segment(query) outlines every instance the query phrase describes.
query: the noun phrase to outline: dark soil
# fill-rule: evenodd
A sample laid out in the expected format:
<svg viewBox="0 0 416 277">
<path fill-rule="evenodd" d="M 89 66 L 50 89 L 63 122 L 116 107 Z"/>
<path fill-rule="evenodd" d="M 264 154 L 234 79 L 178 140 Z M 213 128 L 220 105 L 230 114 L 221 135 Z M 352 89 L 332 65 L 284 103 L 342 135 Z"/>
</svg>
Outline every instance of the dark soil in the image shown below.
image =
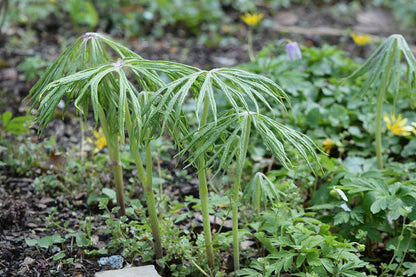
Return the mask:
<svg viewBox="0 0 416 277">
<path fill-rule="evenodd" d="M 9 166 L 2 166 L 0 170 L 0 276 L 49 276 L 51 268 L 57 271 L 56 276 L 93 276 L 95 272 L 107 269 L 96 262 L 99 257 L 86 257 L 82 251 L 67 245 L 50 249 L 28 247 L 24 240 L 44 237 L 62 232 L 53 222 L 68 221 L 68 228 L 75 230 L 80 229 L 79 222 L 98 211 L 97 207 L 87 205 L 87 193 L 71 194 L 64 191 L 50 192 L 37 191 L 33 186 L 33 179 L 42 174 L 55 174 L 41 167 L 34 169 L 31 176 L 17 175 L 14 169 Z M 180 37 L 176 34 L 167 35 L 163 40 L 141 39 L 128 42 L 131 48 L 145 58 L 177 61 L 202 68 L 232 66 L 248 61 L 247 48 L 244 39 L 245 29 L 241 28 L 227 44 L 208 47 L 197 42 L 197 38 Z M 66 35 L 37 31 L 36 41 L 30 49 L 9 48 L 5 45 L 13 36 L 23 40 L 25 35 L 22 29 L 15 28 L 1 35 L 0 44 L 0 114 L 7 110 L 12 111 L 14 115 L 24 114 L 25 108 L 22 101 L 35 82 L 27 80 L 17 66 L 25 57 L 39 55 L 46 59 L 55 60 L 61 51 L 58 41 Z M 358 17 L 352 17 L 348 20 L 328 15 L 328 9 L 319 7 L 301 7 L 282 11 L 277 18 L 271 18 L 271 26 L 256 35 L 254 47 L 258 50 L 269 42 L 285 38 L 294 38 L 303 40 L 308 46 L 318 46 L 324 41 L 336 44 L 343 43 L 345 50 L 355 50 L 348 37 L 322 33 L 315 33 L 313 28 L 309 34 L 282 34 L 277 27 L 337 27 L 342 30 L 348 27 L 363 27 Z M 57 136 L 57 144 L 60 149 L 67 149 L 78 143 L 79 123 L 72 116 L 64 120 L 54 119 L 41 139 L 53 134 Z M 198 195 L 196 179 L 191 179 L 183 186 L 174 187 L 176 182 L 172 182 L 172 187 L 166 188 L 173 197 L 184 197 L 184 195 Z M 105 228 L 105 223 L 97 217 L 93 224 L 93 235 L 97 240 L 97 245 L 106 245 L 110 237 L 101 236 L 100 229 Z M 62 251 L 78 261 L 63 265 L 53 260 L 53 256 Z M 175 168 L 175 161 L 169 164 L 161 164 L 173 172 Z M 385 30 L 380 27 L 378 31 L 373 29 L 372 34 L 384 35 Z M 39 139 L 34 131 L 28 138 L 35 142 Z M 50 154 L 52 162 L 59 158 Z M 8 136 L 9 141 L 15 140 L 14 136 Z M 141 261 L 133 261 L 134 265 L 139 265 Z M 74 36 L 67 40 L 73 40 Z"/>
</svg>

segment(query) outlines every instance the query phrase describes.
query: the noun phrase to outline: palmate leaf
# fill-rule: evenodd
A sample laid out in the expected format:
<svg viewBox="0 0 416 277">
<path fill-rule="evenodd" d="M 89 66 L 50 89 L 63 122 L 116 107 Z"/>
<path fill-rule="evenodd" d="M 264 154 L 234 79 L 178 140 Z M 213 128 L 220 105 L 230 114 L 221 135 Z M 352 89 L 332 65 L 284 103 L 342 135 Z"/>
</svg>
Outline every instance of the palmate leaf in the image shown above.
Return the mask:
<svg viewBox="0 0 416 277">
<path fill-rule="evenodd" d="M 243 167 L 245 146 L 244 143 L 247 131 L 247 123 L 250 123 L 257 134 L 259 134 L 265 144 L 274 156 L 284 167 L 289 168 L 293 166 L 284 148 L 289 144 L 296 149 L 298 153 L 307 163 L 313 172 L 315 170 L 309 160 L 318 161 L 316 150 L 318 147 L 312 140 L 305 135 L 286 126 L 264 115 L 253 112 L 240 111 L 240 113 L 235 113 L 232 109 L 220 114 L 217 122 L 211 122 L 192 132 L 182 140 L 190 142 L 184 143 L 186 147 L 182 149 L 179 155 L 190 153 L 186 161 L 189 165 L 195 163 L 200 155 L 208 155 L 206 158 L 206 167 L 217 167 L 214 176 L 223 170 L 227 170 L 232 161 L 237 160 L 237 166 Z"/>
<path fill-rule="evenodd" d="M 233 134 L 229 135 L 225 141 L 223 137 L 229 133 L 229 128 L 234 127 L 239 119 L 235 114 L 228 111 L 221 113 L 218 122 L 211 122 L 205 125 L 201 128 L 190 133 L 181 139 L 186 146 L 177 154 L 181 157 L 186 153 L 191 153 L 185 161 L 190 165 L 195 163 L 199 156 L 204 154 L 219 142 L 227 151 L 230 151 L 231 145 L 234 143 Z M 214 161 L 223 151 L 217 151 L 210 160 L 208 160 L 207 164 L 208 168 Z M 228 157 L 223 154 L 220 164 L 224 167 L 224 160 Z M 232 132 L 236 134 L 236 131 Z"/>
<path fill-rule="evenodd" d="M 258 196 L 257 185 L 261 186 L 260 187 L 260 191 L 262 203 L 273 202 L 277 200 L 280 194 L 284 198 L 287 194 L 276 189 L 276 188 L 272 181 L 265 175 L 261 172 L 257 172 L 253 177 L 249 183 L 245 188 L 243 194 L 245 198 L 251 200 L 253 204 Z"/>
<path fill-rule="evenodd" d="M 159 103 L 150 111 L 150 106 L 145 108 L 145 112 L 150 112 L 150 119 L 158 113 L 169 116 L 172 114 L 176 117 L 181 116 L 182 107 L 189 96 L 196 99 L 195 114 L 199 124 L 199 114 L 207 100 L 215 123 L 217 120 L 217 110 L 219 105 L 224 105 L 224 103 L 217 103 L 217 98 L 214 94 L 223 94 L 225 98 L 237 113 L 242 109 L 248 111 L 253 110 L 258 112 L 262 106 L 272 111 L 275 104 L 284 108 L 284 99 L 289 103 L 287 96 L 281 88 L 271 80 L 265 77 L 238 69 L 228 68 L 221 68 L 208 71 L 195 69 L 194 73 L 185 76 L 170 83 L 158 91 L 150 101 Z M 166 118 L 163 122 L 163 127 L 166 123 Z M 145 125 L 150 124 L 146 121 Z"/>
<path fill-rule="evenodd" d="M 297 131 L 282 124 L 271 118 L 261 114 L 257 114 L 253 118 L 254 127 L 262 138 L 266 145 L 272 153 L 282 164 L 285 168 L 290 168 L 292 165 L 284 150 L 284 146 L 280 141 L 290 145 L 296 149 L 298 153 L 307 163 L 310 169 L 314 172 L 316 171 L 310 162 L 310 158 L 314 161 L 318 161 L 318 158 L 316 150 L 320 149 L 309 137 Z M 318 170 L 322 170 L 318 162 L 318 164 Z"/>
<path fill-rule="evenodd" d="M 105 36 L 97 33 L 86 33 L 86 34 L 76 39 L 58 58 L 47 70 L 41 78 L 33 87 L 30 91 L 28 98 L 32 103 L 37 101 L 37 92 L 41 91 L 50 83 L 62 77 L 73 74 L 76 72 L 96 66 L 102 65 L 109 62 L 114 59 L 120 58 L 133 57 L 137 59 L 141 59 L 141 57 L 129 49 L 118 43 L 113 41 Z M 112 54 L 116 54 L 115 58 L 110 55 Z"/>
<path fill-rule="evenodd" d="M 40 125 L 40 130 L 44 129 L 51 119 L 56 108 L 60 101 L 64 99 L 66 102 L 66 106 L 73 101 L 77 110 L 84 114 L 85 117 L 88 113 L 88 109 L 91 103 L 94 114 L 95 121 L 98 122 L 98 110 L 101 109 L 106 113 L 108 118 L 112 120 L 117 119 L 118 132 L 122 139 L 124 138 L 125 113 L 128 111 L 133 118 L 137 119 L 136 124 L 138 126 L 140 121 L 143 102 L 139 98 L 140 93 L 128 78 L 127 73 L 130 72 L 135 77 L 141 91 L 150 91 L 159 88 L 165 84 L 158 74 L 162 73 L 172 78 L 178 78 L 189 73 L 192 69 L 177 63 L 161 61 L 152 61 L 130 57 L 116 62 L 86 69 L 59 79 L 47 85 L 41 90 L 34 93 L 32 97 L 32 105 L 37 108 L 40 114 L 38 118 Z"/>
<path fill-rule="evenodd" d="M 414 89 L 416 85 L 416 59 L 406 41 L 401 35 L 394 34 L 381 44 L 362 66 L 345 79 L 354 79 L 364 75 L 368 74 L 362 89 L 359 93 L 362 95 L 367 94 L 370 96 L 379 93 L 379 89 L 383 80 L 387 79 L 395 100 L 397 98 L 401 79 L 405 77 L 408 87 L 408 98 L 409 96 L 411 106 L 414 107 L 414 100 L 416 96 Z M 386 70 L 391 59 L 393 60 L 393 70 Z M 407 68 L 405 71 L 401 68 L 403 60 Z"/>
</svg>

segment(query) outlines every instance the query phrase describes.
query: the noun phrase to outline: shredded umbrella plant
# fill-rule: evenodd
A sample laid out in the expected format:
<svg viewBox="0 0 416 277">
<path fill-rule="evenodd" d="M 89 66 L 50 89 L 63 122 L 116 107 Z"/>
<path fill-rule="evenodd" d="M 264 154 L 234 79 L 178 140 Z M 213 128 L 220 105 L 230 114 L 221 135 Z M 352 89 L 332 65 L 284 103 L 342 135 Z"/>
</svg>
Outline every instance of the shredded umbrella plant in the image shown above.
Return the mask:
<svg viewBox="0 0 416 277">
<path fill-rule="evenodd" d="M 40 126 L 40 132 L 45 129 L 52 118 L 55 109 L 61 101 L 65 101 L 65 110 L 70 102 L 74 102 L 77 111 L 81 113 L 86 121 L 90 105 L 92 107 L 95 123 L 101 125 L 108 146 L 108 150 L 116 187 L 117 200 L 119 207 L 119 215 L 125 215 L 125 210 L 122 167 L 120 158 L 119 141 L 124 144 L 126 133 L 128 134 L 131 154 L 136 164 L 139 176 L 145 192 L 154 243 L 155 254 L 157 259 L 162 258 L 163 254 L 161 239 L 155 204 L 152 181 L 152 158 L 150 148 L 151 134 L 155 131 L 142 129 L 142 116 L 141 111 L 147 100 L 149 91 L 154 91 L 163 86 L 164 82 L 160 76 L 161 73 L 173 79 L 188 74 L 194 70 L 188 66 L 162 61 L 151 61 L 143 59 L 126 48 L 100 34 L 88 33 L 74 42 L 55 62 L 33 88 L 28 97 L 30 105 L 39 113 L 37 120 Z M 111 62 L 111 52 L 106 52 L 108 46 L 112 49 L 118 59 L 116 62 Z M 145 164 L 140 158 L 139 146 L 143 146 L 146 157 Z M 128 78 L 128 73 L 133 76 L 138 86 L 137 90 Z"/>
<path fill-rule="evenodd" d="M 200 198 L 204 232 L 208 263 L 212 269 L 214 265 L 214 256 L 212 248 L 212 238 L 209 217 L 208 202 L 207 171 L 218 161 L 217 169 L 214 176 L 221 171 L 226 172 L 230 164 L 235 160 L 235 181 L 233 186 L 232 209 L 234 270 L 239 271 L 239 257 L 238 212 L 240 205 L 241 176 L 244 165 L 252 126 L 260 136 L 270 151 L 280 162 L 286 168 L 293 166 L 284 148 L 290 145 L 295 148 L 312 169 L 311 160 L 317 162 L 316 145 L 306 136 L 261 113 L 261 108 L 272 110 L 272 106 L 277 104 L 284 109 L 283 100 L 288 100 L 286 95 L 277 84 L 265 77 L 238 69 L 221 68 L 207 71 L 199 71 L 172 82 L 155 94 L 149 103 L 158 102 L 157 106 L 152 109 L 149 119 L 159 112 L 164 118 L 162 129 L 169 119 L 174 118 L 173 122 L 179 122 L 184 119 L 183 105 L 191 90 L 196 103 L 195 112 L 198 127 L 181 140 L 179 144 L 182 148 L 180 156 L 188 154 L 187 162 L 197 168 L 198 172 Z M 219 96 L 224 96 L 231 108 L 220 112 L 218 100 Z"/>
<path fill-rule="evenodd" d="M 89 34 L 75 41 L 61 56 L 32 90 L 28 98 L 33 108 L 39 112 L 38 121 L 42 131 L 49 123 L 58 104 L 64 99 L 66 106 L 73 101 L 76 109 L 86 118 L 91 105 L 96 125 L 100 124 L 107 142 L 116 185 L 117 199 L 120 209 L 120 215 L 124 214 L 123 178 L 119 150 L 119 143 L 125 144 L 127 134 L 130 147 L 130 152 L 136 164 L 140 180 L 144 188 L 152 231 L 156 258 L 161 259 L 163 252 L 152 183 L 152 159 L 150 142 L 164 133 L 165 129 L 170 133 L 180 151 L 179 155 L 189 154 L 188 162 L 198 169 L 199 188 L 207 259 L 211 271 L 215 268 L 215 260 L 208 208 L 208 171 L 218 159 L 219 163 L 215 176 L 220 170 L 225 171 L 234 160 L 236 164 L 235 171 L 236 176 L 233 188 L 232 208 L 233 222 L 233 250 L 235 270 L 239 270 L 239 260 L 238 213 L 240 202 L 241 178 L 252 128 L 258 133 L 271 152 L 285 168 L 292 166 L 285 149 L 289 145 L 298 151 L 312 169 L 311 161 L 317 162 L 316 145 L 306 136 L 261 113 L 263 108 L 273 111 L 272 106 L 278 105 L 285 109 L 284 100 L 288 101 L 287 96 L 277 84 L 265 77 L 238 69 L 223 68 L 206 71 L 173 62 L 146 60 L 101 35 Z M 197 128 L 192 130 L 190 123 L 183 110 L 183 106 L 191 91 L 196 103 L 194 112 L 197 120 Z M 111 54 L 105 51 L 102 41 L 113 48 L 118 60 L 114 62 L 110 61 Z M 221 111 L 218 102 L 219 95 L 224 96 L 231 108 Z M 79 53 L 85 53 L 81 64 L 72 65 L 71 61 Z M 146 156 L 145 162 L 141 160 L 140 152 L 144 152 Z M 170 80 L 165 83 L 162 79 L 162 74 Z M 84 47 L 90 40 L 92 47 Z M 84 46 L 83 52 L 79 52 L 80 46 Z"/>
<path fill-rule="evenodd" d="M 376 123 L 375 137 L 377 164 L 379 169 L 383 169 L 382 146 L 382 134 L 383 104 L 386 100 L 386 96 L 387 92 L 391 92 L 394 100 L 393 109 L 397 100 L 400 96 L 400 90 L 403 76 L 407 84 L 405 89 L 408 97 L 411 108 L 414 108 L 414 100 L 416 96 L 414 89 L 416 88 L 416 60 L 404 37 L 398 34 L 394 34 L 384 41 L 367 60 L 361 67 L 351 74 L 348 78 L 354 79 L 363 75 L 367 76 L 364 84 L 360 92 L 361 95 L 373 96 L 376 97 Z M 406 65 L 406 70 L 402 70 L 402 59 Z"/>
</svg>

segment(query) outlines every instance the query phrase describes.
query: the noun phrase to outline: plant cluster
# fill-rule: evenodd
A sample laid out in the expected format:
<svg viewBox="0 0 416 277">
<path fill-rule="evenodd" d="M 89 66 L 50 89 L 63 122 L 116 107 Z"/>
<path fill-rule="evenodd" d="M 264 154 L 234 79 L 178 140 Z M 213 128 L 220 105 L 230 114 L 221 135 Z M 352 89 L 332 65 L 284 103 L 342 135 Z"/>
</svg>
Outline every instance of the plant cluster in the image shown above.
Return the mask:
<svg viewBox="0 0 416 277">
<path fill-rule="evenodd" d="M 69 46 L 32 89 L 28 99 L 37 116 L 41 133 L 51 120 L 57 106 L 63 101 L 66 109 L 71 102 L 86 121 L 91 108 L 95 125 L 92 158 L 112 167 L 115 189 L 103 188 L 99 194 L 90 195 L 89 202 L 98 201 L 108 228 L 103 231 L 115 238 L 104 250 L 91 249 L 90 227 L 85 228 L 85 233 L 68 230 L 69 235 L 64 238 L 57 236 L 25 241 L 29 245 L 47 248 L 73 238 L 92 255 L 108 254 L 122 250 L 123 256 L 149 261 L 156 257 L 157 262 L 173 275 L 222 275 L 221 256 L 231 243 L 235 274 L 243 276 L 280 276 L 283 272 L 297 276 L 366 276 L 411 275 L 415 273 L 415 236 L 416 204 L 414 151 L 416 143 L 414 126 L 406 121 L 416 122 L 412 102 L 414 96 L 416 60 L 401 35 L 389 36 L 361 68 L 336 47 L 302 48 L 302 54 L 296 42 L 286 44 L 287 55 L 280 54 L 283 45 L 271 44 L 258 53 L 258 58 L 251 52 L 251 62 L 238 67 L 204 70 L 174 62 L 146 60 L 111 39 L 96 33 L 87 33 Z M 157 159 L 154 149 L 162 140 L 174 143 L 178 157 L 186 166 L 195 168 L 199 182 L 199 200 L 188 197 L 184 203 L 157 203 L 165 198 L 156 196 L 158 179 L 153 169 Z M 144 192 L 144 203 L 124 197 L 126 179 L 122 169 L 134 169 Z M 194 235 L 192 223 L 189 231 L 171 227 L 177 222 L 192 221 L 195 209 L 201 209 L 203 233 Z M 60 179 L 42 175 L 35 184 L 40 188 L 46 184 L 59 184 Z M 221 188 L 225 196 L 207 190 L 219 179 L 228 185 Z M 228 217 L 232 222 L 231 232 L 221 231 Z M 212 232 L 212 216 L 220 222 L 218 232 Z M 146 211 L 150 217 L 131 220 L 133 216 Z M 318 151 L 315 142 L 321 142 L 326 156 Z M 240 249 L 242 240 L 256 246 Z M 104 161 L 105 153 L 99 153 L 107 145 L 109 161 Z M 3 124 L 10 122 L 11 114 L 2 116 Z M 117 201 L 118 207 L 108 209 L 112 200 Z M 82 159 L 71 165 L 82 167 Z M 181 265 L 185 259 L 188 267 Z M 391 252 L 380 255 L 383 250 Z"/>
<path fill-rule="evenodd" d="M 216 174 L 227 169 L 235 161 L 235 178 L 232 201 L 234 267 L 238 271 L 240 262 L 238 229 L 239 199 L 242 175 L 252 128 L 282 165 L 287 168 L 293 166 L 285 150 L 288 144 L 298 152 L 312 169 L 311 161 L 318 161 L 313 142 L 306 136 L 261 113 L 261 106 L 268 110 L 272 110 L 272 102 L 282 106 L 286 96 L 279 86 L 267 78 L 238 69 L 223 68 L 206 71 L 173 62 L 146 60 L 122 46 L 104 36 L 89 32 L 75 41 L 58 59 L 32 89 L 28 98 L 32 106 L 39 111 L 38 119 L 41 132 L 50 121 L 58 104 L 64 99 L 66 106 L 73 100 L 78 111 L 86 117 L 91 105 L 96 124 L 100 123 L 108 146 L 110 161 L 116 186 L 116 195 L 120 216 L 126 215 L 124 196 L 123 177 L 119 145 L 124 143 L 128 135 L 130 154 L 137 167 L 138 174 L 145 193 L 153 239 L 156 258 L 162 260 L 163 254 L 161 237 L 153 189 L 153 163 L 150 142 L 168 131 L 180 151 L 179 155 L 188 155 L 186 162 L 197 169 L 203 221 L 205 245 L 208 264 L 212 271 L 215 267 L 215 261 L 209 217 L 208 184 L 208 169 L 216 167 Z M 195 109 L 191 118 L 184 113 L 183 106 L 190 93 L 195 102 Z M 112 54 L 120 58 L 114 62 L 110 61 Z M 142 162 L 141 151 L 146 155 Z M 222 104 L 218 103 L 221 98 Z"/>
</svg>

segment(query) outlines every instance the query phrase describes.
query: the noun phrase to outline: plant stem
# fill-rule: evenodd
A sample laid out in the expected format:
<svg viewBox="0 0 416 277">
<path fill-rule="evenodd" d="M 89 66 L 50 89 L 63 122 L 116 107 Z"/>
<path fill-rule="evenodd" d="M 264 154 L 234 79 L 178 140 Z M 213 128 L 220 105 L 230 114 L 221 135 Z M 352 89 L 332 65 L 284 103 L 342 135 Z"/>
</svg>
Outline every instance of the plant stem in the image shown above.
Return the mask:
<svg viewBox="0 0 416 277">
<path fill-rule="evenodd" d="M 125 216 L 126 214 L 124 198 L 123 175 L 120 156 L 119 150 L 118 137 L 113 135 L 110 140 L 108 146 L 109 148 L 112 147 L 112 151 L 109 151 L 110 155 L 110 159 L 112 160 L 112 166 L 115 180 L 116 188 L 116 194 L 117 202 L 120 208 L 119 212 L 119 216 Z"/>
<path fill-rule="evenodd" d="M 261 188 L 260 179 L 257 179 L 256 186 L 256 196 L 255 207 L 257 214 L 258 218 L 260 216 L 261 208 Z M 259 176 L 258 178 L 260 178 Z"/>
<path fill-rule="evenodd" d="M 146 161 L 146 165 L 147 177 L 146 182 L 143 183 L 143 186 L 146 197 L 147 202 L 150 221 L 152 230 L 152 234 L 154 241 L 154 246 L 156 257 L 156 259 L 161 259 L 163 255 L 163 250 L 161 242 L 161 238 L 159 225 L 156 208 L 155 202 L 155 198 L 153 190 L 152 173 L 153 175 L 152 164 L 152 158 L 151 154 L 150 139 L 145 143 Z"/>
<path fill-rule="evenodd" d="M 240 260 L 239 249 L 238 222 L 238 214 L 240 190 L 241 179 L 242 171 L 247 151 L 250 134 L 251 121 L 251 117 L 248 115 L 246 132 L 244 135 L 244 148 L 240 157 L 237 159 L 241 162 L 237 162 L 236 175 L 236 181 L 234 185 L 233 192 L 232 216 L 232 227 L 233 245 L 234 267 L 235 272 L 240 269 L 239 258 Z"/>
<path fill-rule="evenodd" d="M 116 193 L 117 203 L 120 208 L 118 214 L 120 216 L 124 216 L 126 215 L 124 199 L 123 176 L 122 168 L 121 163 L 119 151 L 118 137 L 117 132 L 113 132 L 113 130 L 111 130 L 104 113 L 102 107 L 98 107 L 98 113 L 102 128 L 103 128 L 104 135 L 108 143 L 108 147 L 110 159 L 114 177 L 116 189 Z"/>
<path fill-rule="evenodd" d="M 406 225 L 404 222 L 405 222 L 407 217 L 405 215 L 403 218 L 403 226 L 400 234 L 397 241 L 397 245 L 394 251 L 394 253 L 392 257 L 389 262 L 389 263 L 383 271 L 380 276 L 381 277 L 385 275 L 389 269 L 389 268 L 395 259 L 398 253 L 400 245 L 403 240 L 404 236 L 404 232 Z M 406 251 L 405 254 L 407 252 L 407 248 L 406 247 Z M 404 257 L 401 258 L 404 259 Z"/>
<path fill-rule="evenodd" d="M 249 57 L 251 62 L 253 62 L 255 59 L 253 51 L 253 45 L 252 38 L 253 30 L 250 26 L 249 28 L 248 37 L 248 48 L 249 46 L 248 51 Z"/>
<path fill-rule="evenodd" d="M 133 134 L 133 126 L 131 120 L 130 115 L 127 111 L 126 116 L 126 124 L 130 139 L 130 152 L 135 162 L 138 172 L 139 177 L 141 181 L 145 194 L 147 206 L 154 244 L 154 250 L 156 259 L 161 259 L 163 256 L 163 250 L 161 240 L 160 230 L 157 215 L 155 203 L 155 199 L 153 191 L 152 174 L 152 158 L 151 153 L 150 142 L 148 132 L 146 132 L 146 141 L 145 145 L 146 159 L 146 171 L 145 171 L 138 147 L 138 143 Z"/>
<path fill-rule="evenodd" d="M 376 112 L 376 132 L 375 136 L 376 150 L 377 163 L 378 169 L 383 169 L 382 152 L 382 138 L 381 134 L 382 116 L 382 111 L 383 103 L 385 92 L 385 90 L 380 90 L 379 95 L 378 93 Z"/>
<path fill-rule="evenodd" d="M 376 135 L 375 133 L 376 151 L 377 163 L 378 169 L 383 169 L 382 150 L 382 140 L 381 131 L 383 107 L 383 103 L 388 85 L 391 78 L 391 72 L 396 51 L 397 45 L 397 40 L 394 41 L 392 52 L 393 54 L 390 56 L 387 67 L 385 68 L 385 72 L 380 89 L 377 99 L 376 114 Z"/>
<path fill-rule="evenodd" d="M 207 179 L 205 159 L 203 154 L 198 157 L 197 162 L 198 175 L 199 183 L 199 194 L 201 202 L 201 210 L 203 221 L 203 226 L 207 258 L 207 262 L 210 268 L 213 269 L 215 265 L 214 253 L 213 249 L 211 229 L 209 216 L 208 195 Z M 207 121 L 208 112 L 209 104 L 208 98 L 205 98 L 203 111 L 200 125 L 201 127 L 205 125 Z"/>
</svg>

